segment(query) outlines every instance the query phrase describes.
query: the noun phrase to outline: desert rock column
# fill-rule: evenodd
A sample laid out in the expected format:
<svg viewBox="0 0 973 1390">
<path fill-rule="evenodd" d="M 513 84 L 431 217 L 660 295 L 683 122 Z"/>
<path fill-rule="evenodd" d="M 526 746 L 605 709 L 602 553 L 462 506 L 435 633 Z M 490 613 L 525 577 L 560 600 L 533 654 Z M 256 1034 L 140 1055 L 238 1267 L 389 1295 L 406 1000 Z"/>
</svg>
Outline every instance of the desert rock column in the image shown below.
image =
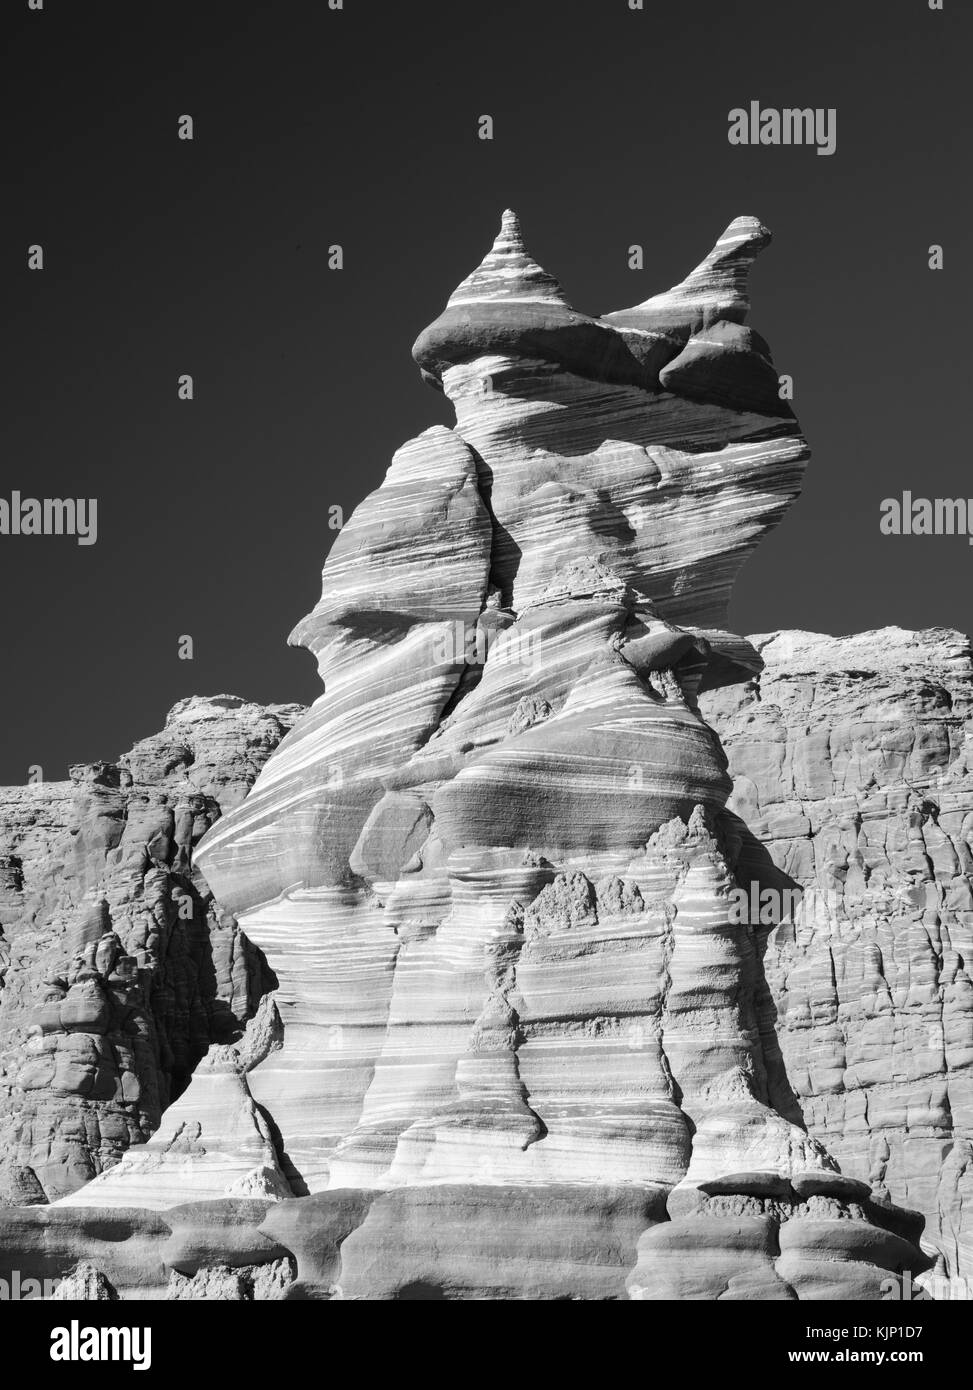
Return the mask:
<svg viewBox="0 0 973 1390">
<path fill-rule="evenodd" d="M 762 664 L 750 642 L 725 630 L 729 593 L 740 564 L 798 494 L 808 448 L 778 386 L 767 343 L 746 327 L 748 268 L 770 235 L 754 218 L 738 218 L 684 282 L 636 307 L 596 319 L 572 309 L 558 283 L 528 255 L 516 216 L 505 212 L 497 241 L 413 348 L 424 378 L 453 402 L 456 429 L 433 428 L 398 450 L 383 485 L 356 510 L 325 563 L 322 600 L 291 637 L 316 655 L 325 692 L 272 756 L 245 803 L 211 829 L 197 857 L 208 882 L 276 972 L 284 1041 L 247 1069 L 247 1091 L 277 1151 L 279 1175 L 293 1194 L 375 1193 L 367 1216 L 342 1247 L 340 1286 L 347 1297 L 392 1295 L 411 1281 L 493 1290 L 518 1282 L 484 1255 L 477 1270 L 457 1272 L 466 1230 L 518 1205 L 537 1216 L 557 1278 L 546 1286 L 520 1220 L 525 1287 L 542 1296 L 591 1288 L 563 1252 L 618 1219 L 627 1233 L 607 1239 L 635 1297 L 875 1297 L 889 1270 L 921 1267 L 908 1216 L 877 1204 L 797 1120 L 776 1110 L 769 1090 L 760 1008 L 765 986 L 753 932 L 730 915 L 741 839 L 723 809 L 732 786 L 720 742 L 698 712 L 700 693 L 753 678 Z M 139 1180 L 134 1154 L 72 1200 L 121 1203 Z M 207 1132 L 203 1094 L 212 1065 L 179 1103 Z M 250 1123 L 248 1158 L 225 1159 L 228 1177 L 262 1156 Z M 183 1201 L 193 1193 L 193 1162 L 180 1162 Z M 212 1196 L 213 1166 L 199 1162 L 200 1192 Z M 276 1167 L 262 1195 L 282 1196 Z"/>
</svg>

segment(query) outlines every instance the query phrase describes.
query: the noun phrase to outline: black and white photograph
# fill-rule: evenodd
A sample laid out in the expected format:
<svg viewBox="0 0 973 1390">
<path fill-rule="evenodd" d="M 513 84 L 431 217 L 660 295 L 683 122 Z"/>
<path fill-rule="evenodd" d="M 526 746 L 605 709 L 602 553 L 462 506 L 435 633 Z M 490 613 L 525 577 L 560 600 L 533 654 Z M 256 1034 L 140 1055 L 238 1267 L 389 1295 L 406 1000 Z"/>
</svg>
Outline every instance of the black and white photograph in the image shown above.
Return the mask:
<svg viewBox="0 0 973 1390">
<path fill-rule="evenodd" d="M 788 1377 L 792 1364 L 948 1367 L 973 1290 L 973 479 L 969 451 L 970 0 L 3 0 L 6 202 L 0 244 L 6 337 L 0 523 L 4 647 L 0 766 L 0 1294 L 31 1375 L 142 1371 L 277 1375 L 347 1323 L 278 1307 L 210 1323 L 172 1303 L 647 1302 L 638 1330 L 688 1369 L 720 1369 L 745 1339 L 752 1371 Z"/>
</svg>

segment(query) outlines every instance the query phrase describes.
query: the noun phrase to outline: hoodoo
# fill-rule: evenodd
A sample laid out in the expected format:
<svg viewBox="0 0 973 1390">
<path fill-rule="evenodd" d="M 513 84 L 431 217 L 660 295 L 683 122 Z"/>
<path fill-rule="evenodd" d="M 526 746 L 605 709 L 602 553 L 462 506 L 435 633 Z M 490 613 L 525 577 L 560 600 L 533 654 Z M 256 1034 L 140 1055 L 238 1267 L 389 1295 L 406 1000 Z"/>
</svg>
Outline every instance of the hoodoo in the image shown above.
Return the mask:
<svg viewBox="0 0 973 1390">
<path fill-rule="evenodd" d="M 150 1137 L 142 1130 L 87 1182 L 54 1185 L 45 1250 L 84 1249 L 83 1228 L 116 1231 L 91 1259 L 112 1285 L 204 1297 L 216 1285 L 250 1290 L 233 1296 L 316 1298 L 544 1298 L 880 1299 L 903 1272 L 927 1269 L 919 1216 L 893 1199 L 914 1190 L 933 1208 L 930 1183 L 898 1181 L 914 1149 L 893 1140 L 883 1167 L 865 1117 L 850 1143 L 838 1099 L 866 1080 L 868 1054 L 843 1076 L 835 1041 L 844 995 L 826 1026 L 817 1002 L 842 988 L 822 962 L 841 959 L 851 981 L 859 956 L 805 940 L 799 967 L 788 955 L 819 866 L 837 861 L 871 981 L 860 1010 L 881 1010 L 888 943 L 859 899 L 888 852 L 887 892 L 907 860 L 921 877 L 918 827 L 880 849 L 861 816 L 892 826 L 897 792 L 859 816 L 840 738 L 823 782 L 813 761 L 841 720 L 785 684 L 786 653 L 772 640 L 775 710 L 757 699 L 764 662 L 753 642 L 728 630 L 727 607 L 737 570 L 798 495 L 809 450 L 789 406 L 779 399 L 770 346 L 748 326 L 748 270 L 771 236 L 754 217 L 737 218 L 686 280 L 632 308 L 598 317 L 579 312 L 527 250 L 517 216 L 506 211 L 495 243 L 414 345 L 420 371 L 455 407 L 455 427 L 434 427 L 399 448 L 384 480 L 345 524 L 324 566 L 322 598 L 291 635 L 317 659 L 325 692 L 270 751 L 245 799 L 231 798 L 179 866 L 204 904 L 214 898 L 275 985 L 242 1034 L 218 1035 Z M 44 1006 L 64 1034 L 79 1026 L 66 1005 L 121 999 L 124 981 L 98 965 L 114 899 L 90 929 L 90 955 Z M 793 894 L 770 922 L 739 908 L 780 888 Z M 948 850 L 927 826 L 935 882 L 945 882 Z M 968 986 L 961 953 L 944 951 L 956 997 Z M 874 792 L 892 774 L 878 756 L 861 764 Z M 855 666 L 844 660 L 833 686 L 847 700 Z M 794 659 L 826 661 L 809 637 Z M 952 782 L 954 820 L 969 789 Z M 935 906 L 909 899 L 928 928 Z M 713 725 L 732 731 L 729 761 Z M 21 1215 L 16 1241 L 38 1242 Z M 954 1252 L 968 1239 L 949 1217 Z"/>
</svg>

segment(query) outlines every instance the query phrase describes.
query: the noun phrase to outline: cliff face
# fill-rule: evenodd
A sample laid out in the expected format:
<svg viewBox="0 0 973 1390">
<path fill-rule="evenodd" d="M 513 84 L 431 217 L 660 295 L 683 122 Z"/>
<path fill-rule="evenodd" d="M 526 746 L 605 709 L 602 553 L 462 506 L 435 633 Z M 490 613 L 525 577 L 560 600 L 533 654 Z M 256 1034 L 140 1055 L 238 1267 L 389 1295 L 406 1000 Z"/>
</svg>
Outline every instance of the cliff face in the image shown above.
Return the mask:
<svg viewBox="0 0 973 1390">
<path fill-rule="evenodd" d="M 937 1253 L 944 1273 L 973 1276 L 973 1148 L 973 987 L 968 969 L 973 956 L 973 664 L 969 640 L 953 631 L 905 632 L 895 628 L 839 638 L 795 631 L 752 638 L 766 666 L 756 681 L 704 697 L 706 716 L 721 735 L 735 785 L 727 806 L 748 828 L 747 846 L 738 875 L 756 905 L 765 886 L 792 892 L 791 908 L 779 926 L 761 928 L 758 940 L 769 992 L 762 1025 L 781 1051 L 770 1081 L 774 1105 L 824 1142 L 843 1169 L 926 1216 L 924 1244 Z"/>
<path fill-rule="evenodd" d="M 73 767 L 70 781 L 0 789 L 0 1192 L 0 1202 L 33 1203 L 64 1197 L 113 1164 L 130 1145 L 144 1143 L 211 1044 L 235 1039 L 274 980 L 263 958 L 215 901 L 193 863 L 194 847 L 220 814 L 238 806 L 271 752 L 301 711 L 295 705 L 264 708 L 227 696 L 182 701 L 171 712 L 161 733 L 142 741 L 118 761 Z"/>
<path fill-rule="evenodd" d="M 57 1203 L 0 1214 L 2 1243 L 40 1277 L 80 1269 L 71 1286 L 174 1297 L 879 1299 L 931 1262 L 918 1248 L 923 1213 L 952 1273 L 963 1259 L 967 876 L 964 735 L 970 654 L 954 634 L 741 637 L 726 630 L 729 591 L 740 564 L 797 495 L 808 452 L 762 339 L 746 326 L 748 269 L 770 234 L 752 218 L 738 218 L 680 286 L 599 319 L 578 312 L 526 250 L 516 218 L 506 213 L 495 244 L 413 348 L 423 376 L 454 403 L 457 427 L 431 429 L 398 450 L 385 480 L 345 525 L 325 565 L 322 599 L 291 636 L 316 654 L 325 693 L 279 744 L 263 723 L 266 762 L 248 794 L 232 770 L 220 817 L 180 814 L 187 772 L 162 758 L 163 795 L 101 854 L 97 892 L 108 902 L 67 976 L 52 978 L 39 1032 L 17 1045 L 55 1054 L 107 1033 L 178 1037 L 151 1072 L 178 1097 L 93 1166 L 91 1182 L 44 1186 Z M 279 987 L 241 1030 L 267 980 L 218 968 L 211 992 L 175 989 L 192 936 L 172 947 L 176 886 L 199 896 L 211 953 L 223 920 L 205 885 L 229 914 L 233 961 L 261 951 Z M 55 1098 L 18 1122 L 50 1126 L 83 1102 Z M 831 937 L 821 934 L 814 889 L 839 900 Z M 230 1027 L 190 1029 L 199 997 Z M 128 994 L 134 970 L 148 1002 L 165 987 L 161 1016 Z M 51 793 L 47 822 L 65 816 L 65 793 Z M 169 913 L 145 922 L 162 884 Z"/>
</svg>

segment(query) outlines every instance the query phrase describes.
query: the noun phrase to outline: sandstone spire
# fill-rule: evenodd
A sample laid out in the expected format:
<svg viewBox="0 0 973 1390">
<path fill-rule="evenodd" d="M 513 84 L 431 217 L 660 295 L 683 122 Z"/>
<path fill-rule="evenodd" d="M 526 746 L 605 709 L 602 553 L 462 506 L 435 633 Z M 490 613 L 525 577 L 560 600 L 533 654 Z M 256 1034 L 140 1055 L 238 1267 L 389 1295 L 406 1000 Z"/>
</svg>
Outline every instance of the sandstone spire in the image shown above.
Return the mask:
<svg viewBox="0 0 973 1390">
<path fill-rule="evenodd" d="M 453 307 L 485 301 L 537 302 L 569 307 L 559 283 L 531 257 L 525 247 L 521 225 L 516 213 L 508 209 L 503 212 L 500 229 L 491 248 L 478 267 L 467 276 L 450 296 L 448 304 Z"/>
<path fill-rule="evenodd" d="M 880 854 L 839 782 L 842 822 L 816 850 L 810 842 L 826 811 L 807 816 L 829 731 L 786 750 L 783 713 L 768 715 L 762 744 L 750 743 L 761 705 L 745 696 L 734 753 L 745 773 L 736 786 L 698 696 L 751 682 L 763 663 L 751 642 L 726 630 L 729 593 L 741 563 L 797 497 L 808 450 L 795 418 L 778 410 L 768 345 L 745 327 L 747 269 L 769 234 L 753 219 L 738 219 L 681 286 L 603 321 L 572 310 L 554 279 L 527 254 L 516 217 L 507 212 L 494 246 L 416 343 L 415 358 L 456 407 L 456 426 L 426 432 L 397 451 L 385 481 L 350 517 L 323 568 L 321 600 L 294 635 L 316 655 L 324 691 L 263 767 L 247 798 L 214 822 L 192 863 L 274 973 L 276 1003 L 231 1044 L 214 1046 L 151 1140 L 59 1203 L 58 1220 L 72 1230 L 71 1208 L 142 1209 L 143 1241 L 180 1273 L 188 1250 L 235 1250 L 255 1267 L 276 1266 L 294 1297 L 403 1298 L 419 1284 L 450 1297 L 654 1298 L 880 1298 L 891 1274 L 924 1269 L 916 1217 L 871 1192 L 863 1159 L 884 1182 L 884 1160 L 862 1140 L 845 1175 L 833 1150 L 843 1102 L 816 1107 L 813 1086 L 837 1090 L 833 1022 L 861 977 L 887 1021 L 886 936 L 849 959 L 826 1039 L 811 1032 L 820 981 L 787 1019 L 768 994 L 767 924 L 737 915 L 738 875 L 799 873 L 818 859 L 859 897 Z M 107 926 L 120 909 L 111 898 L 92 917 L 96 936 L 69 989 L 54 958 L 38 1043 L 25 1048 L 20 1085 L 63 1085 L 56 1057 L 80 1092 L 99 1053 L 76 1038 L 101 1039 L 130 987 Z M 835 739 L 835 775 L 861 765 L 869 787 L 890 767 L 884 732 L 865 753 L 855 722 L 855 758 Z M 148 940 L 179 926 L 161 914 L 140 924 Z M 938 873 L 959 860 L 928 832 Z M 790 1028 L 794 1078 L 784 1075 L 779 1037 Z M 787 961 L 779 973 L 796 999 L 806 987 Z M 870 1036 L 853 1065 L 870 1085 Z M 904 834 L 909 871 L 930 863 Z M 159 873 L 143 869 L 145 894 L 158 891 Z M 173 833 L 158 833 L 153 855 L 164 856 Z M 776 834 L 783 873 L 764 848 Z M 796 780 L 781 809 L 779 778 Z M 924 935 L 923 978 L 935 967 Z"/>
<path fill-rule="evenodd" d="M 749 308 L 747 281 L 751 267 L 758 254 L 770 243 L 772 233 L 756 218 L 749 215 L 735 218 L 718 239 L 711 251 L 680 283 L 632 308 L 619 310 L 603 315 L 603 320 L 617 326 L 666 332 L 694 332 L 720 319 L 741 323 L 746 319 Z"/>
</svg>

